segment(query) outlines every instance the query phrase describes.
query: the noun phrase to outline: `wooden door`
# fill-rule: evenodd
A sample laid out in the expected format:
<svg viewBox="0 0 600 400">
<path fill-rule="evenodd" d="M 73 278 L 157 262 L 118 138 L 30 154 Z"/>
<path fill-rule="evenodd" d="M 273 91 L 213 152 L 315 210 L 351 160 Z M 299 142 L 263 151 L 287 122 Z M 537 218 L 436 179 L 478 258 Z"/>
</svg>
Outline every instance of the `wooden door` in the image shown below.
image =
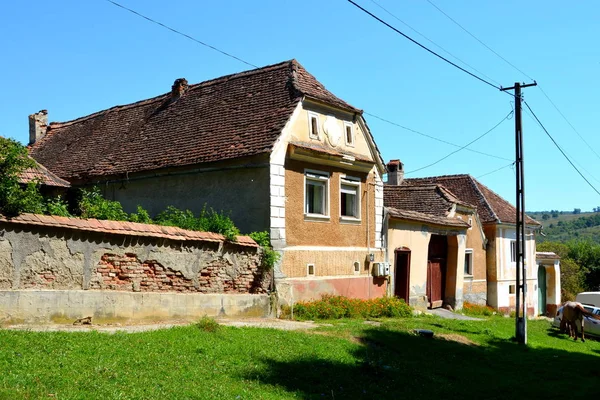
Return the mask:
<svg viewBox="0 0 600 400">
<path fill-rule="evenodd" d="M 406 250 L 396 250 L 395 255 L 395 278 L 394 295 L 399 298 L 403 299 L 408 305 L 409 301 L 410 285 L 409 287 L 410 279 L 410 250 Z"/>
<path fill-rule="evenodd" d="M 427 278 L 427 290 L 426 290 L 430 308 L 440 308 L 443 304 L 445 280 L 445 259 L 432 259 L 428 261 Z"/>
</svg>

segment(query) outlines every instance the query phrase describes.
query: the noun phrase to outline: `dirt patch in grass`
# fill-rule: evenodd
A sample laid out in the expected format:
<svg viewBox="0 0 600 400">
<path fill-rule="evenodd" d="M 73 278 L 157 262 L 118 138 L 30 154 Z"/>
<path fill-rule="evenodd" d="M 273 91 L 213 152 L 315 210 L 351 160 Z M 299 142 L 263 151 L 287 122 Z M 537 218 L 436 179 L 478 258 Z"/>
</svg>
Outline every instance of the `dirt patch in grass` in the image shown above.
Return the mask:
<svg viewBox="0 0 600 400">
<path fill-rule="evenodd" d="M 434 337 L 436 337 L 443 340 L 450 341 L 470 346 L 479 346 L 481 345 L 471 340 L 464 336 L 457 334 L 438 334 Z"/>
</svg>

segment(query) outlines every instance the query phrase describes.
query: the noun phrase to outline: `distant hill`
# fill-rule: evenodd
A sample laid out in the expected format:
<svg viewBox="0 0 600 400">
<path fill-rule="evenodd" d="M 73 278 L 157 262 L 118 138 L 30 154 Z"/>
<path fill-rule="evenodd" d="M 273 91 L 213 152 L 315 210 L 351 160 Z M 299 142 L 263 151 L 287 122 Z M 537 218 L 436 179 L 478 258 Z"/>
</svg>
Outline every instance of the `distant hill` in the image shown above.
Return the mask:
<svg viewBox="0 0 600 400">
<path fill-rule="evenodd" d="M 600 244 L 600 212 L 584 213 L 573 213 L 573 211 L 545 211 L 541 212 L 527 212 L 528 215 L 543 224 L 543 229 L 542 231 L 545 236 L 541 235 L 537 235 L 536 240 L 537 242 L 551 241 L 566 242 L 572 239 L 588 239 L 596 243 Z"/>
</svg>

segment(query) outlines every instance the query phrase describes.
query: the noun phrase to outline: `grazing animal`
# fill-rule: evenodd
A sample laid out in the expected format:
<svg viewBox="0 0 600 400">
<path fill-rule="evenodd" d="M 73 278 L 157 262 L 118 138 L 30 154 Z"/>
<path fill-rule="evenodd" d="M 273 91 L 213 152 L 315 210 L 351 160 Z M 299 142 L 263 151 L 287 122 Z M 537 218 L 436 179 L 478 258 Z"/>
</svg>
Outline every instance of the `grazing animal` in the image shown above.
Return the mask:
<svg viewBox="0 0 600 400">
<path fill-rule="evenodd" d="M 575 341 L 577 340 L 578 330 L 578 325 L 581 325 L 581 338 L 582 342 L 585 342 L 584 333 L 584 316 L 588 316 L 596 319 L 600 319 L 600 317 L 586 310 L 581 303 L 569 301 L 563 305 L 563 314 L 560 326 L 561 331 L 567 330 L 569 334 L 569 337 L 573 336 Z"/>
</svg>

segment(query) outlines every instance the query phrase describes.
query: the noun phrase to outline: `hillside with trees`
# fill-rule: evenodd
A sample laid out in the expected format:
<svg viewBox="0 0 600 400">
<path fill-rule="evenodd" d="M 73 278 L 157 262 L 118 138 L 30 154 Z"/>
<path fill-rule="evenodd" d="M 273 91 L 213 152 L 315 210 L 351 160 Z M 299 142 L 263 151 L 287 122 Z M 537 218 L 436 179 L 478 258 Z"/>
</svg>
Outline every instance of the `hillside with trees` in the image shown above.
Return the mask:
<svg viewBox="0 0 600 400">
<path fill-rule="evenodd" d="M 592 213 L 582 213 L 580 209 L 576 209 L 568 212 L 555 210 L 539 212 L 532 212 L 527 214 L 537 220 L 543 225 L 542 234 L 538 235 L 536 239 L 538 242 L 555 241 L 564 243 L 574 239 L 580 239 L 593 242 L 600 245 L 600 207 L 596 207 Z"/>
</svg>

